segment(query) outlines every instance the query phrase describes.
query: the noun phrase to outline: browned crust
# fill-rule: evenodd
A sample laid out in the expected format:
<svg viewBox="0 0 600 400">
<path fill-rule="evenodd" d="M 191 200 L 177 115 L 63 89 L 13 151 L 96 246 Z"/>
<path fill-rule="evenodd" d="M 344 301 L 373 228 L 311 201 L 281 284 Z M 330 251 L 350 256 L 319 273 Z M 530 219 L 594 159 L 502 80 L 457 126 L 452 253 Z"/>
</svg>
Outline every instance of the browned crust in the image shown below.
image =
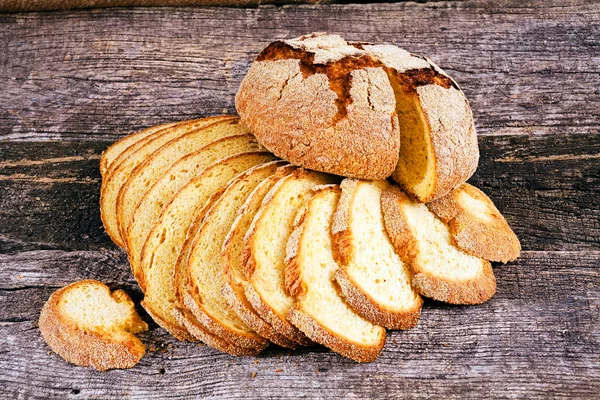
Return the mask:
<svg viewBox="0 0 600 400">
<path fill-rule="evenodd" d="M 298 256 L 300 245 L 304 229 L 304 223 L 306 219 L 308 210 L 308 204 L 306 204 L 301 207 L 296 216 L 293 229 L 286 246 L 285 269 L 285 286 L 287 291 L 292 297 L 297 298 L 305 294 L 306 292 L 306 287 L 301 278 L 301 267 L 299 263 Z"/>
<path fill-rule="evenodd" d="M 291 56 L 281 55 L 253 63 L 242 83 L 236 97 L 236 108 L 243 121 L 257 137 L 264 146 L 278 156 L 298 165 L 315 170 L 353 177 L 383 179 L 392 173 L 397 163 L 400 143 L 393 91 L 386 74 L 381 68 L 371 68 L 372 59 L 367 55 L 356 58 L 351 57 L 326 65 L 310 64 L 310 55 L 301 50 L 295 50 Z"/>
<path fill-rule="evenodd" d="M 176 338 L 181 341 L 191 342 L 195 342 L 202 339 L 196 338 L 192 335 L 184 328 L 180 326 L 170 323 L 163 318 L 159 312 L 154 311 L 150 303 L 143 301 L 142 300 L 141 304 L 146 311 L 155 322 L 164 329 L 168 331 L 172 335 Z"/>
<path fill-rule="evenodd" d="M 179 321 L 183 321 L 184 325 L 193 336 L 207 345 L 225 353 L 237 356 L 251 356 L 259 354 L 261 350 L 254 348 L 245 348 L 237 346 L 209 332 L 203 328 L 201 323 L 195 319 L 189 310 L 176 308 L 175 312 Z"/>
<path fill-rule="evenodd" d="M 268 339 L 275 344 L 279 346 L 291 349 L 295 349 L 298 347 L 298 343 L 290 340 L 284 336 L 274 331 L 272 326 L 262 319 L 253 309 L 251 304 L 246 299 L 242 288 L 239 292 L 234 290 L 231 286 L 224 284 L 222 287 L 221 292 L 226 301 L 236 314 L 241 318 L 243 322 L 260 335 Z"/>
<path fill-rule="evenodd" d="M 100 160 L 100 168 L 101 176 L 104 176 L 112 163 L 120 154 L 128 149 L 131 145 L 151 135 L 155 132 L 169 127 L 177 123 L 166 123 L 161 125 L 150 127 L 132 134 L 125 136 L 107 148 L 102 154 Z"/>
<path fill-rule="evenodd" d="M 259 316 L 269 323 L 273 328 L 273 329 L 287 338 L 303 346 L 310 346 L 314 344 L 304 333 L 274 312 L 263 300 L 259 293 L 254 288 L 252 285 L 245 285 L 245 294 L 247 299 Z"/>
<path fill-rule="evenodd" d="M 91 366 L 101 371 L 118 368 L 130 368 L 136 365 L 145 353 L 145 346 L 135 335 L 129 334 L 129 339 L 124 342 L 115 342 L 109 335 L 88 331 L 80 328 L 70 321 L 64 318 L 58 307 L 61 296 L 66 292 L 80 285 L 98 284 L 110 291 L 107 286 L 100 282 L 91 280 L 84 280 L 69 285 L 54 292 L 42 308 L 39 320 L 39 328 L 43 338 L 54 352 L 69 362 L 81 366 Z M 133 303 L 127 294 L 120 289 L 110 294 L 114 297 L 126 298 L 129 302 Z M 136 314 L 138 324 L 143 325 L 147 331 L 147 326 Z"/>
<path fill-rule="evenodd" d="M 457 280 L 437 277 L 423 271 L 416 261 L 419 252 L 417 240 L 412 233 L 399 206 L 406 201 L 411 201 L 406 194 L 402 193 L 397 187 L 388 187 L 382 194 L 382 207 L 386 229 L 397 253 L 412 270 L 412 284 L 423 296 L 453 304 L 479 304 L 488 300 L 495 294 L 496 282 L 492 267 L 488 260 L 481 259 L 483 268 L 479 275 L 468 280 Z"/>
<path fill-rule="evenodd" d="M 188 131 L 184 127 L 190 127 L 189 130 L 193 130 L 192 126 L 200 127 L 209 125 L 228 118 L 238 118 L 236 117 L 212 117 L 210 118 L 184 122 L 176 124 L 168 128 L 158 131 L 142 140 L 144 143 L 137 149 L 137 142 L 131 147 L 136 147 L 136 150 L 132 152 L 127 151 L 121 154 L 119 158 L 125 156 L 122 162 L 117 160 L 113 162 L 114 168 L 109 169 L 103 179 L 100 194 L 100 204 L 101 218 L 106 231 L 113 241 L 118 247 L 123 247 L 124 243 L 119 233 L 117 224 L 116 203 L 118 194 L 121 186 L 116 186 L 120 179 L 115 182 L 116 177 L 120 177 L 138 164 L 142 162 L 144 158 L 139 158 L 138 152 L 156 140 L 160 139 L 159 136 L 163 135 L 168 131 L 182 129 L 181 135 Z M 128 159 L 132 164 L 128 163 Z M 124 180 L 121 184 L 125 183 Z"/>
<path fill-rule="evenodd" d="M 382 307 L 369 296 L 360 290 L 358 284 L 353 281 L 351 277 L 349 277 L 344 269 L 342 267 L 336 272 L 335 279 L 339 286 L 340 292 L 348 304 L 361 316 L 374 324 L 379 325 L 394 330 L 406 330 L 415 327 L 418 323 L 423 302 L 420 296 L 417 303 L 413 309 L 400 312 L 391 312 Z"/>
<path fill-rule="evenodd" d="M 428 208 L 437 215 L 440 219 L 448 224 L 456 245 L 470 254 L 491 261 L 505 262 L 516 260 L 520 255 L 521 247 L 519 240 L 510 227 L 504 217 L 485 193 L 472 185 L 465 183 L 440 199 L 427 204 Z M 462 191 L 486 205 L 488 220 L 483 220 L 461 204 L 458 197 Z"/>
<path fill-rule="evenodd" d="M 360 344 L 348 341 L 343 339 L 319 324 L 314 320 L 305 312 L 296 306 L 289 311 L 287 316 L 288 320 L 303 331 L 312 340 L 346 357 L 358 362 L 373 362 L 378 358 L 384 346 L 386 339 L 385 330 L 382 329 L 381 336 L 376 346 L 361 346 Z"/>
<path fill-rule="evenodd" d="M 332 225 L 332 246 L 334 259 L 341 265 L 334 278 L 338 284 L 340 292 L 349 305 L 361 316 L 374 324 L 383 326 L 389 329 L 409 329 L 417 325 L 420 316 L 420 312 L 423 302 L 420 298 L 414 309 L 401 312 L 391 312 L 382 307 L 366 293 L 361 290 L 359 285 L 346 273 L 345 268 L 353 258 L 355 253 L 350 222 L 354 196 L 361 181 L 347 178 L 340 185 L 342 192 L 334 217 Z"/>
<path fill-rule="evenodd" d="M 125 245 L 127 245 L 127 229 L 136 206 L 142 196 L 139 197 L 135 202 L 131 201 L 131 196 L 130 192 L 138 183 L 146 181 L 151 177 L 147 172 L 151 166 L 154 170 L 157 165 L 161 167 L 163 171 L 153 171 L 159 174 L 154 178 L 154 182 L 158 181 L 163 174 L 180 159 L 186 155 L 202 149 L 208 145 L 226 137 L 236 136 L 242 132 L 236 132 L 236 135 L 227 134 L 216 138 L 216 140 L 206 140 L 207 132 L 216 125 L 225 124 L 230 126 L 239 124 L 239 118 L 233 118 L 235 119 L 225 120 L 218 124 L 212 124 L 198 128 L 177 137 L 166 143 L 149 155 L 138 165 L 132 170 L 128 177 L 119 190 L 116 203 L 117 223 L 117 227 Z M 174 157 L 172 149 L 176 148 L 181 143 L 188 143 L 184 150 L 180 152 Z M 257 144 L 256 152 L 265 149 Z M 165 153 L 169 153 L 169 157 L 165 158 Z M 166 159 L 167 165 L 161 163 Z M 147 189 L 152 188 L 149 185 Z"/>
</svg>

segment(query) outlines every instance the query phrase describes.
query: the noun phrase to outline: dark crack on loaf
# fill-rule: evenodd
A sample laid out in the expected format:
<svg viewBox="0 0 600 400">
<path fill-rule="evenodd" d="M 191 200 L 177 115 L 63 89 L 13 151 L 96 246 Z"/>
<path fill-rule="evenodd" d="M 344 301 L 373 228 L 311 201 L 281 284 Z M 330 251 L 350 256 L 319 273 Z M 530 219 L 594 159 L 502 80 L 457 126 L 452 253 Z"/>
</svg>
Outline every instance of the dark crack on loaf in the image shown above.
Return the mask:
<svg viewBox="0 0 600 400">
<path fill-rule="evenodd" d="M 273 61 L 291 59 L 297 59 L 304 79 L 315 74 L 323 74 L 328 77 L 330 89 L 336 94 L 337 98 L 335 103 L 338 110 L 333 120 L 333 125 L 346 117 L 348 106 L 354 101 L 350 95 L 351 81 L 351 72 L 357 70 L 368 68 L 382 68 L 387 74 L 392 85 L 397 84 L 404 92 L 414 92 L 417 87 L 432 84 L 438 85 L 447 88 L 453 87 L 457 88 L 455 83 L 447 76 L 432 68 L 415 69 L 399 72 L 386 66 L 379 60 L 368 54 L 356 56 L 347 56 L 339 60 L 325 64 L 314 64 L 315 53 L 295 48 L 282 41 L 277 41 L 272 43 L 259 54 L 256 61 Z M 363 49 L 362 43 L 350 43 L 357 48 Z"/>
</svg>

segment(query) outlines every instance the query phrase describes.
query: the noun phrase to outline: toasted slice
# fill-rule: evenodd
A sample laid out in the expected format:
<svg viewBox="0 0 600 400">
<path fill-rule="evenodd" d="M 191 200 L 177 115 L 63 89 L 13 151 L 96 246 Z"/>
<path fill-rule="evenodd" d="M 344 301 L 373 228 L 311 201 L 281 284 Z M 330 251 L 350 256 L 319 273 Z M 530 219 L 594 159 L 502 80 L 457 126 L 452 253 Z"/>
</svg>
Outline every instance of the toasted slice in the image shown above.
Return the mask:
<svg viewBox="0 0 600 400">
<path fill-rule="evenodd" d="M 148 330 L 147 325 L 139 316 L 135 310 L 134 304 L 127 294 L 121 290 L 111 291 L 105 284 L 92 280 L 83 280 L 69 285 L 54 292 L 42 309 L 39 320 L 41 334 L 52 350 L 68 361 L 80 366 L 91 366 L 101 371 L 117 368 L 130 368 L 137 364 L 145 352 L 145 346 L 134 334 Z"/>
<path fill-rule="evenodd" d="M 128 135 L 114 143 L 103 152 L 100 161 L 100 172 L 103 177 L 115 159 L 123 152 L 135 143 L 159 131 L 175 125 L 177 123 L 167 123 L 161 125 L 150 127 L 133 134 Z"/>
<path fill-rule="evenodd" d="M 437 216 L 449 225 L 455 244 L 472 255 L 492 261 L 496 261 L 505 263 L 517 259 L 520 254 L 521 246 L 519 240 L 508 224 L 505 219 L 485 193 L 470 184 L 465 183 L 447 195 L 427 205 Z"/>
<path fill-rule="evenodd" d="M 248 283 L 244 274 L 244 268 L 242 256 L 244 237 L 264 198 L 272 187 L 281 179 L 293 172 L 296 167 L 289 165 L 282 167 L 273 175 L 261 182 L 252 192 L 244 204 L 238 211 L 234 221 L 224 241 L 222 249 L 222 265 L 225 281 L 221 290 L 222 295 L 232 309 L 249 327 L 260 335 L 267 338 L 277 345 L 293 349 L 297 347 L 297 343 L 276 332 L 273 327 L 260 317 L 246 298 L 244 290 Z"/>
<path fill-rule="evenodd" d="M 187 133 L 216 123 L 220 121 L 227 122 L 235 120 L 236 116 L 222 119 L 211 118 L 203 120 L 198 120 L 175 125 L 157 132 L 146 139 L 151 138 L 140 147 L 112 169 L 110 169 L 103 179 L 100 197 L 100 205 L 101 217 L 106 231 L 111 238 L 118 246 L 123 247 L 124 243 L 119 233 L 117 224 L 116 205 L 117 197 L 122 185 L 124 184 L 135 167 L 140 164 L 151 154 L 166 143 L 175 138 Z M 214 136 L 210 139 L 215 140 L 224 136 Z M 230 136 L 240 132 L 230 132 Z M 114 165 L 118 162 L 115 160 Z"/>
<path fill-rule="evenodd" d="M 338 292 L 333 279 L 339 267 L 334 259 L 331 244 L 331 225 L 340 194 L 339 185 L 316 188 L 314 195 L 297 215 L 294 229 L 287 245 L 286 268 L 286 286 L 290 295 L 295 296 L 295 303 L 288 313 L 287 319 L 314 341 L 326 346 L 344 356 L 360 362 L 372 362 L 378 357 L 385 343 L 386 333 L 385 329 L 371 323 L 356 313 L 343 299 Z"/>
<path fill-rule="evenodd" d="M 184 304 L 202 324 L 231 342 L 247 345 L 248 339 L 252 342 L 264 342 L 264 338 L 250 329 L 231 309 L 221 294 L 220 290 L 225 281 L 221 265 L 220 251 L 226 235 L 231 227 L 237 211 L 243 204 L 250 192 L 262 181 L 275 173 L 278 167 L 284 164 L 280 160 L 255 167 L 239 175 L 229 183 L 222 194 L 207 205 L 208 211 L 200 216 L 201 224 L 194 238 L 189 252 L 187 269 L 188 279 L 188 285 L 187 290 L 184 294 Z"/>
<path fill-rule="evenodd" d="M 154 184 L 181 158 L 198 150 L 215 141 L 224 137 L 249 133 L 244 126 L 240 124 L 238 119 L 214 124 L 199 130 L 190 132 L 170 141 L 155 151 L 133 170 L 127 180 L 121 188 L 116 202 L 117 222 L 122 239 L 124 238 L 135 208 L 139 201 Z M 255 142 L 252 148 L 248 148 L 247 151 L 256 150 L 265 150 Z"/>
<path fill-rule="evenodd" d="M 140 200 L 135 210 L 125 236 L 131 266 L 134 275 L 138 281 L 143 282 L 139 279 L 140 259 L 143 246 L 150 231 L 158 219 L 163 207 L 175 194 L 182 187 L 206 168 L 219 160 L 235 154 L 251 151 L 257 151 L 262 148 L 256 141 L 253 135 L 246 134 L 223 138 L 207 145 L 201 149 L 185 156 L 175 163 L 146 193 Z"/>
<path fill-rule="evenodd" d="M 335 276 L 343 296 L 356 312 L 373 323 L 392 329 L 408 329 L 414 327 L 418 321 L 423 301 L 411 284 L 411 273 L 408 266 L 399 258 L 385 230 L 380 202 L 381 194 L 390 184 L 385 181 L 364 181 L 353 179 L 346 179 L 341 183 L 342 194 L 334 216 L 332 227 L 334 256 L 340 266 Z"/>
<path fill-rule="evenodd" d="M 412 280 L 413 285 L 423 296 L 454 304 L 478 304 L 486 301 L 494 295 L 496 287 L 495 277 L 489 261 L 468 254 L 452 244 L 452 237 L 448 226 L 429 211 L 426 205 L 413 201 L 397 187 L 391 186 L 384 190 L 381 201 L 386 227 L 398 254 L 410 267 L 413 273 Z"/>
<path fill-rule="evenodd" d="M 312 187 L 335 182 L 336 178 L 332 176 L 302 169 L 298 169 L 292 174 L 282 179 L 269 191 L 246 234 L 244 242 L 243 258 L 245 267 L 245 274 L 249 284 L 245 288 L 246 297 L 258 314 L 272 326 L 277 332 L 286 337 L 301 344 L 310 345 L 311 341 L 299 330 L 287 321 L 286 316 L 293 303 L 293 299 L 285 290 L 285 254 L 286 244 L 293 228 L 294 219 L 297 212 L 303 204 L 312 194 Z"/>
<path fill-rule="evenodd" d="M 261 152 L 249 152 L 228 157 L 208 168 L 196 178 L 183 187 L 165 207 L 159 219 L 148 236 L 142 252 L 141 265 L 141 283 L 146 287 L 145 297 L 142 304 L 150 313 L 161 318 L 157 323 L 162 326 L 175 336 L 183 340 L 193 340 L 186 328 L 174 317 L 174 310 L 176 302 L 174 281 L 175 265 L 188 229 L 196 216 L 212 195 L 223 189 L 228 181 L 245 170 L 259 164 L 273 160 L 274 156 L 269 153 Z"/>
</svg>

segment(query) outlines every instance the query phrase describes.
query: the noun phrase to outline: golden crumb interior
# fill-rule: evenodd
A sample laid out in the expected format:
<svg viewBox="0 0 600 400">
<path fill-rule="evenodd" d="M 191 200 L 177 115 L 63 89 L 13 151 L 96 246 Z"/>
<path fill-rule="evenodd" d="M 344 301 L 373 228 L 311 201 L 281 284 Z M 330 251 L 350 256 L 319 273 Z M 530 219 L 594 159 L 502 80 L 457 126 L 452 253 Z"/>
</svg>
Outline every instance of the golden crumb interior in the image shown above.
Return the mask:
<svg viewBox="0 0 600 400">
<path fill-rule="evenodd" d="M 427 208 L 425 204 L 408 201 L 402 204 L 407 222 L 417 240 L 419 248 L 416 264 L 422 272 L 433 275 L 445 280 L 468 280 L 480 275 L 485 264 L 484 260 L 466 253 L 452 244 L 452 238 L 449 228 L 431 212 Z"/>
<path fill-rule="evenodd" d="M 351 230 L 353 234 L 354 255 L 350 264 L 346 267 L 346 271 L 357 285 L 377 303 L 391 312 L 399 312 L 413 310 L 420 305 L 419 295 L 413 288 L 411 282 L 411 276 L 407 266 L 401 260 L 394 250 L 385 230 L 380 201 L 381 193 L 390 184 L 384 181 L 376 181 L 370 182 L 362 181 L 357 186 L 353 201 L 351 213 Z"/>
<path fill-rule="evenodd" d="M 82 284 L 74 287 L 64 293 L 60 300 L 59 305 L 62 315 L 68 316 L 77 326 L 83 329 L 95 332 L 116 333 L 124 331 L 133 334 L 147 330 L 147 326 L 137 315 L 133 303 L 124 292 L 117 291 L 112 294 L 108 288 L 97 284 Z"/>
<path fill-rule="evenodd" d="M 493 223 L 496 219 L 496 210 L 492 209 L 487 200 L 478 196 L 475 196 L 464 190 L 459 189 L 457 193 L 457 202 L 473 216 L 481 221 L 488 223 Z"/>
<path fill-rule="evenodd" d="M 420 104 L 418 94 L 414 91 L 407 91 L 398 83 L 397 78 L 390 76 L 396 98 L 396 111 L 398 116 L 400 133 L 400 147 L 399 160 L 393 175 L 396 180 L 410 193 L 421 199 L 427 198 L 434 191 L 435 177 L 435 161 L 428 124 Z"/>
<path fill-rule="evenodd" d="M 347 340 L 365 346 L 377 346 L 381 340 L 384 329 L 369 322 L 354 312 L 340 296 L 334 284 L 334 276 L 339 267 L 333 257 L 330 230 L 332 220 L 339 196 L 336 192 L 320 192 L 311 202 L 309 211 L 303 224 L 303 233 L 298 255 L 298 261 L 301 279 L 306 287 L 306 292 L 299 301 L 299 307 L 323 327 L 337 336 L 341 336 Z"/>
</svg>

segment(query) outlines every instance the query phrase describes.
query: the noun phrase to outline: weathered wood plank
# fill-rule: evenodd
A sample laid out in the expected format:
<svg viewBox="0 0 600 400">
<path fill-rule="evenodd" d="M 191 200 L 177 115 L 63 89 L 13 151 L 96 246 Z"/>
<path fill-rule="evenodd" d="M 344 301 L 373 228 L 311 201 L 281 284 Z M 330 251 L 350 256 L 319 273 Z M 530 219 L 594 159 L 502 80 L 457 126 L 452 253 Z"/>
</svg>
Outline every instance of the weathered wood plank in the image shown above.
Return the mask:
<svg viewBox="0 0 600 400">
<path fill-rule="evenodd" d="M 530 136 L 521 135 L 480 137 L 481 158 L 480 167 L 471 181 L 488 193 L 516 231 L 526 250 L 578 250 L 600 248 L 600 134 L 556 135 Z M 85 141 L 81 142 L 0 142 L 0 244 L 0 253 L 39 249 L 80 249 L 115 248 L 103 230 L 98 208 L 100 179 L 98 168 L 98 156 L 109 143 Z"/>
<path fill-rule="evenodd" d="M 264 46 L 273 39 L 324 30 L 342 34 L 349 39 L 374 42 L 391 41 L 414 52 L 426 54 L 450 72 L 463 87 L 472 103 L 479 132 L 484 135 L 598 133 L 597 111 L 600 107 L 600 54 L 598 43 L 600 32 L 600 7 L 597 2 L 577 1 L 514 1 L 490 2 L 482 1 L 311 6 L 247 9 L 194 8 L 186 9 L 125 9 L 0 15 L 0 83 L 0 137 L 13 140 L 68 139 L 112 139 L 138 128 L 163 122 L 234 111 L 234 94 L 251 61 Z"/>
<path fill-rule="evenodd" d="M 274 399 L 290 397 L 336 398 L 480 398 L 483 392 L 489 398 L 594 398 L 600 392 L 600 361 L 597 350 L 600 343 L 600 252 L 525 252 L 518 262 L 495 267 L 499 291 L 490 302 L 479 306 L 460 307 L 427 301 L 418 327 L 410 331 L 390 333 L 382 356 L 375 363 L 359 365 L 320 348 L 301 350 L 293 353 L 275 348 L 258 357 L 235 358 L 205 347 L 177 342 L 154 324 L 143 338 L 148 345 L 159 350 L 146 355 L 140 364 L 131 370 L 100 373 L 88 368 L 75 367 L 64 362 L 43 343 L 35 324 L 41 306 L 54 286 L 89 277 L 104 279 L 114 287 L 122 287 L 131 293 L 133 289 L 125 258 L 117 251 L 93 252 L 38 251 L 0 256 L 0 307 L 3 317 L 0 327 L 0 363 L 5 371 L 0 378 L 0 386 L 9 397 L 36 398 L 89 398 L 103 395 L 118 398 L 126 397 L 143 399 L 203 396 L 214 398 L 256 398 L 265 394 Z"/>
</svg>

